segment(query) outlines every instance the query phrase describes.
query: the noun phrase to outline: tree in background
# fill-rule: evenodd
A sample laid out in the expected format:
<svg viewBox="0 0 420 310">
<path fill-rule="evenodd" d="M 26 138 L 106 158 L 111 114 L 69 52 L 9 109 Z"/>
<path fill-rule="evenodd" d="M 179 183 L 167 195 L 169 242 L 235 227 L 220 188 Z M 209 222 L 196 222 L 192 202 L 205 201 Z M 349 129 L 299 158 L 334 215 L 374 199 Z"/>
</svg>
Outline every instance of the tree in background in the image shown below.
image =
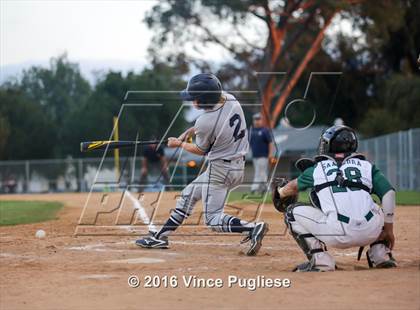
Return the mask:
<svg viewBox="0 0 420 310">
<path fill-rule="evenodd" d="M 317 123 L 328 124 L 336 117 L 342 117 L 348 125 L 358 128 L 367 137 L 420 126 L 420 73 L 415 63 L 420 46 L 420 2 L 414 0 L 400 1 L 301 1 L 297 0 L 281 1 L 224 1 L 202 0 L 198 1 L 160 1 L 147 16 L 146 21 L 151 28 L 157 31 L 150 49 L 152 60 L 150 67 L 139 73 L 130 72 L 126 75 L 116 72 L 105 73 L 92 87 L 81 75 L 77 64 L 69 61 L 65 54 L 51 60 L 49 68 L 33 67 L 25 71 L 21 80 L 0 86 L 0 159 L 22 159 L 64 157 L 68 154 L 79 157 L 79 142 L 83 140 L 108 139 L 112 126 L 112 118 L 117 115 L 123 102 L 149 104 L 149 106 L 123 114 L 120 124 L 121 139 L 135 139 L 138 132 L 141 139 L 161 137 L 181 104 L 177 93 L 135 93 L 124 102 L 124 95 L 130 90 L 178 91 L 186 86 L 181 77 L 191 71 L 191 64 L 205 71 L 210 70 L 212 56 L 205 50 L 211 45 L 220 47 L 230 55 L 230 61 L 219 65 L 218 72 L 226 89 L 256 89 L 259 85 L 264 91 L 264 103 L 276 120 L 284 114 L 278 112 L 285 102 L 304 96 L 310 71 L 343 71 L 342 79 L 323 76 L 313 79 L 308 94 L 308 99 L 317 111 Z M 326 32 L 326 25 L 334 13 L 340 23 L 346 20 L 350 33 L 341 30 Z M 288 71 L 286 80 L 267 75 L 257 84 L 253 71 Z M 178 133 L 185 124 L 183 118 L 179 118 L 172 128 L 172 134 Z M 297 121 L 305 120 L 310 111 L 303 109 L 297 113 Z M 156 103 L 165 105 L 158 113 L 152 107 Z M 337 98 L 331 107 L 332 95 Z M 102 155 L 92 153 L 87 156 Z"/>
<path fill-rule="evenodd" d="M 338 82 L 327 77 L 313 81 L 310 91 L 311 101 L 317 110 L 318 122 L 329 122 L 336 117 L 343 117 L 347 124 L 358 127 L 367 117 L 366 109 L 384 105 L 379 100 L 379 91 L 383 88 L 381 80 L 400 70 L 401 59 L 405 58 L 411 68 L 415 68 L 416 54 L 419 50 L 419 4 L 416 0 L 398 1 L 364 1 L 350 0 L 332 1 L 298 0 L 271 1 L 267 0 L 227 1 L 199 0 L 195 1 L 160 1 L 149 13 L 144 22 L 156 33 L 149 51 L 152 57 L 176 63 L 182 58 L 184 63 L 190 63 L 204 71 L 210 70 L 212 61 L 206 49 L 218 47 L 232 60 L 220 65 L 218 74 L 224 80 L 226 89 L 256 89 L 254 71 L 287 72 L 284 79 L 272 74 L 259 75 L 259 82 L 264 110 L 271 114 L 271 126 L 275 126 L 282 114 L 285 103 L 295 98 L 301 98 L 305 90 L 308 75 L 304 77 L 303 72 L 320 71 L 342 71 L 343 75 L 339 87 L 335 104 L 330 111 L 328 97 L 333 97 Z M 350 27 L 351 34 L 346 34 L 340 25 L 345 20 Z M 327 30 L 334 19 L 335 30 L 326 35 Z M 394 131 L 405 127 L 395 126 Z M 388 130 L 378 130 L 383 133 Z"/>
<path fill-rule="evenodd" d="M 361 29 L 365 35 L 366 41 L 365 47 L 352 53 L 357 62 L 356 70 L 361 74 L 368 76 L 369 81 L 366 85 L 367 98 L 365 106 L 366 111 L 360 123 L 360 130 L 369 137 L 411 128 L 420 127 L 420 72 L 416 63 L 420 47 L 420 2 L 415 0 L 406 1 L 387 1 L 379 3 L 367 2 L 359 8 L 355 15 L 360 16 L 359 20 L 354 18 L 357 27 Z"/>
<path fill-rule="evenodd" d="M 162 138 L 165 131 L 181 106 L 181 102 L 177 93 L 160 93 L 160 91 L 180 90 L 184 83 L 178 76 L 177 71 L 165 64 L 154 64 L 153 68 L 144 70 L 139 74 L 129 72 L 125 77 L 119 72 L 109 72 L 98 81 L 91 95 L 85 104 L 78 107 L 70 116 L 64 127 L 68 129 L 65 136 L 68 143 L 67 153 L 79 155 L 78 143 L 82 141 L 97 140 L 105 140 L 109 138 L 113 126 L 112 121 L 113 117 L 118 115 L 122 103 L 135 104 L 142 104 L 142 107 L 130 106 L 125 107 L 119 121 L 120 140 L 135 140 L 138 132 L 140 140 L 148 140 L 153 137 Z M 185 123 L 182 112 L 180 116 L 171 127 L 171 134 L 178 134 L 184 129 Z M 123 100 L 128 91 L 146 91 L 150 93 L 136 93 L 129 96 L 127 100 Z M 102 155 L 91 153 L 87 156 Z"/>
<path fill-rule="evenodd" d="M 81 141 L 109 139 L 113 125 L 113 117 L 117 116 L 123 103 L 142 104 L 142 108 L 131 106 L 125 109 L 119 122 L 120 139 L 134 140 L 139 132 L 139 139 L 161 138 L 182 104 L 177 92 L 163 93 L 159 92 L 178 90 L 185 86 L 183 81 L 179 78 L 178 71 L 167 65 L 155 62 L 150 69 L 145 69 L 140 73 L 129 72 L 126 76 L 119 72 L 109 72 L 104 74 L 93 87 L 82 77 L 76 64 L 69 62 L 65 55 L 51 60 L 50 68 L 33 67 L 25 71 L 21 80 L 0 86 L 0 160 L 5 159 L 61 158 L 71 155 L 75 157 L 81 157 L 79 146 Z M 185 127 L 182 112 L 170 129 L 170 134 L 179 134 Z M 126 91 L 149 91 L 149 93 L 134 94 L 124 101 Z M 102 156 L 102 152 L 88 154 L 87 156 Z"/>
<path fill-rule="evenodd" d="M 19 88 L 24 92 L 29 99 L 40 104 L 51 119 L 59 125 L 66 117 L 68 113 L 72 112 L 78 105 L 85 103 L 91 92 L 91 87 L 85 78 L 81 75 L 78 64 L 69 61 L 66 54 L 51 59 L 49 67 L 45 68 L 35 66 L 23 72 L 23 76 L 19 84 Z"/>
<path fill-rule="evenodd" d="M 47 158 L 52 156 L 52 151 L 55 147 L 56 139 L 56 135 L 52 122 L 45 114 L 41 106 L 32 102 L 20 91 L 11 89 L 7 90 L 0 88 L 0 160 L 17 159 L 34 159 Z"/>
<path fill-rule="evenodd" d="M 250 86 L 247 82 L 252 76 L 253 71 L 264 72 L 276 72 L 280 71 L 288 73 L 280 81 L 276 75 L 270 74 L 261 75 L 259 81 L 262 97 L 263 109 L 271 114 L 270 126 L 275 126 L 279 119 L 283 108 L 305 69 L 320 49 L 326 30 L 338 12 L 346 8 L 356 1 L 334 1 L 296 0 L 274 1 L 263 0 L 245 1 L 217 1 L 203 0 L 199 1 L 164 1 L 157 4 L 146 18 L 146 24 L 157 31 L 151 49 L 152 55 L 163 55 L 156 52 L 164 46 L 193 48 L 206 56 L 205 48 L 209 45 L 215 45 L 227 51 L 236 65 L 231 65 L 229 69 L 238 73 L 240 66 L 247 71 L 245 75 L 237 74 L 237 80 L 242 79 L 241 83 Z M 167 53 L 171 55 L 184 52 L 182 48 L 173 48 Z"/>
<path fill-rule="evenodd" d="M 81 75 L 78 64 L 70 62 L 65 54 L 50 60 L 50 64 L 48 68 L 34 66 L 24 71 L 21 79 L 13 83 L 6 83 L 2 88 L 14 90 L 22 96 L 24 96 L 27 103 L 31 108 L 42 113 L 42 118 L 48 121 L 50 129 L 51 135 L 47 136 L 40 134 L 47 144 L 51 141 L 51 147 L 39 153 L 46 157 L 62 157 L 67 154 L 65 149 L 64 134 L 67 129 L 63 125 L 78 106 L 85 104 L 91 93 L 91 87 L 86 79 Z M 10 156 L 16 156 L 16 159 L 31 153 L 21 152 L 15 153 L 11 153 Z M 13 140 L 13 143 L 19 144 L 23 142 Z M 28 115 L 26 116 L 31 119 L 36 116 Z M 12 127 L 12 131 L 20 129 Z M 32 131 L 36 131 L 35 127 Z"/>
<path fill-rule="evenodd" d="M 394 74 L 388 79 L 380 83 L 378 96 L 376 100 L 366 112 L 365 116 L 360 126 L 361 131 L 368 137 L 375 136 L 395 132 L 396 129 L 403 130 L 420 127 L 420 77 L 413 75 L 406 76 L 402 74 Z"/>
<path fill-rule="evenodd" d="M 7 115 L 3 115 L 4 112 L 0 112 L 0 159 L 5 158 L 6 158 L 6 149 L 7 143 L 9 139 L 10 133 L 10 126 Z M 1 93 L 0 91 L 0 95 L 1 97 Z"/>
</svg>

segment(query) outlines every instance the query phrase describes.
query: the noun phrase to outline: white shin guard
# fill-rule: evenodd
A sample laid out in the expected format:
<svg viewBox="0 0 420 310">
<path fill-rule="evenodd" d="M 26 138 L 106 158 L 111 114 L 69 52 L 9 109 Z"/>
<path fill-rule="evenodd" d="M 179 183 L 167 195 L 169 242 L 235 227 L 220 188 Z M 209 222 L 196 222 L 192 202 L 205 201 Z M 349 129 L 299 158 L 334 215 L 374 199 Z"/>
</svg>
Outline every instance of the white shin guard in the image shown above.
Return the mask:
<svg viewBox="0 0 420 310">
<path fill-rule="evenodd" d="M 376 267 L 381 268 L 382 266 L 385 267 L 395 267 L 390 265 L 395 265 L 396 267 L 396 263 L 392 255 L 390 248 L 383 242 L 379 241 L 372 244 L 367 252 L 367 256 L 369 265 L 369 267 Z"/>
<path fill-rule="evenodd" d="M 322 242 L 312 235 L 311 237 L 305 237 L 304 239 L 309 249 L 309 255 L 307 255 L 310 260 L 313 267 L 318 269 L 322 271 L 331 271 L 335 270 L 335 261 L 333 257 L 328 253 L 326 246 Z"/>
<path fill-rule="evenodd" d="M 333 257 L 328 253 L 325 244 L 323 243 L 313 235 L 309 232 L 300 224 L 289 214 L 289 218 L 286 217 L 286 224 L 288 225 L 290 233 L 294 238 L 305 254 L 310 262 L 311 268 L 315 268 L 321 271 L 331 271 L 335 270 L 335 261 Z"/>
</svg>

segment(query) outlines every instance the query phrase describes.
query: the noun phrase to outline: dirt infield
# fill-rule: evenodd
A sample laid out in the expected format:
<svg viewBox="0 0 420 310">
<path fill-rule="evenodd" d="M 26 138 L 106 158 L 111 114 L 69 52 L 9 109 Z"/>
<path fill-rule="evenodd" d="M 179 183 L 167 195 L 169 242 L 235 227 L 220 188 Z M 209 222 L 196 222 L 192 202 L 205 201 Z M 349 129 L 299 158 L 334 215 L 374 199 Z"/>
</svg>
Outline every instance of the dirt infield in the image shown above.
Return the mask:
<svg viewBox="0 0 420 310">
<path fill-rule="evenodd" d="M 304 257 L 289 234 L 283 235 L 285 228 L 280 215 L 268 207 L 263 209 L 261 217 L 270 223 L 270 235 L 264 241 L 262 249 L 257 257 L 248 257 L 242 254 L 239 244 L 241 236 L 221 236 L 210 233 L 205 236 L 184 236 L 187 232 L 208 233 L 207 228 L 183 227 L 175 237 L 169 250 L 142 250 L 134 245 L 135 236 L 74 236 L 75 231 L 87 194 L 50 194 L 44 195 L 0 196 L 0 200 L 32 200 L 59 201 L 65 204 L 57 220 L 36 224 L 0 227 L 0 309 L 198 309 L 222 308 L 227 309 L 280 309 L 420 309 L 420 206 L 398 207 L 396 214 L 396 246 L 394 253 L 400 267 L 392 270 L 369 270 L 365 258 L 361 262 L 356 261 L 357 249 L 341 250 L 330 249 L 336 258 L 339 270 L 335 272 L 296 274 L 289 271 L 297 264 L 304 261 Z M 258 288 L 254 291 L 237 286 L 228 287 L 228 275 L 249 279 L 256 278 L 289 278 L 292 284 L 287 288 Z M 130 275 L 137 275 L 142 281 L 145 276 L 177 276 L 178 287 L 143 288 L 129 288 L 127 280 Z M 185 288 L 182 277 L 191 275 L 206 279 L 222 278 L 224 288 Z M 44 229 L 48 236 L 44 239 L 36 239 L 34 235 L 37 229 Z M 162 202 L 167 212 L 174 204 Z M 240 209 L 246 210 L 253 207 L 241 204 Z M 125 232 L 132 232 L 128 227 Z"/>
</svg>

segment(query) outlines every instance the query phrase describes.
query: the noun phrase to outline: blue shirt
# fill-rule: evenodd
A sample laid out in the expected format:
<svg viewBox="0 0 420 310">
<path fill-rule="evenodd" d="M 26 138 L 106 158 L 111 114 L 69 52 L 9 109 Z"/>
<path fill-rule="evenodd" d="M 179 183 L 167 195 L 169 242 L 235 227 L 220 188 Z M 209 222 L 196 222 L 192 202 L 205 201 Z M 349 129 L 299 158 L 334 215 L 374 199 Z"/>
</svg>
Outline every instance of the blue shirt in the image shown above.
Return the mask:
<svg viewBox="0 0 420 310">
<path fill-rule="evenodd" d="M 268 157 L 269 153 L 269 144 L 272 142 L 272 138 L 268 129 L 264 127 L 256 128 L 252 127 L 250 131 L 250 144 L 252 151 L 253 157 L 255 158 L 264 157 Z"/>
</svg>

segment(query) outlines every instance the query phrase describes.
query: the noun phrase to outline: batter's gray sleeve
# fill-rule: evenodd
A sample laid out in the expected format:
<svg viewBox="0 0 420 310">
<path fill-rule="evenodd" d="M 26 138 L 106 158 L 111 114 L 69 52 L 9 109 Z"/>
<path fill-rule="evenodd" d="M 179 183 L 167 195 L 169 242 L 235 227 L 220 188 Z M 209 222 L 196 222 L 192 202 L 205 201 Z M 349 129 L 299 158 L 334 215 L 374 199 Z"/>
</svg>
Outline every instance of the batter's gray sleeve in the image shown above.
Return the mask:
<svg viewBox="0 0 420 310">
<path fill-rule="evenodd" d="M 214 124 L 206 123 L 204 118 L 200 117 L 196 121 L 194 128 L 195 129 L 196 143 L 197 147 L 202 151 L 207 153 L 209 150 L 212 142 L 213 128 Z"/>
</svg>

